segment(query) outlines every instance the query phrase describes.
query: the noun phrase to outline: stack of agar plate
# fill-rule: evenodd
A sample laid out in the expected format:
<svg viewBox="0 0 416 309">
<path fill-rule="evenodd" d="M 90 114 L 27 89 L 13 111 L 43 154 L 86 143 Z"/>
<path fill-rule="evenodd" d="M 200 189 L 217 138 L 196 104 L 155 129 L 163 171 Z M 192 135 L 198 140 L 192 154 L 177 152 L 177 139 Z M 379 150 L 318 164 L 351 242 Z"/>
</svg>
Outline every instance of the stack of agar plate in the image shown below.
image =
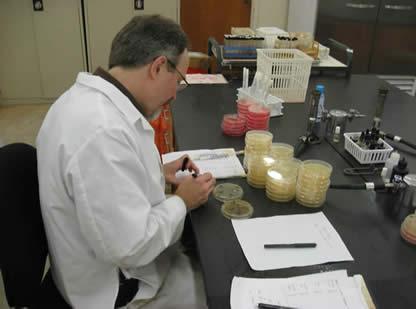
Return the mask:
<svg viewBox="0 0 416 309">
<path fill-rule="evenodd" d="M 285 160 L 277 161 L 273 167 L 268 170 L 266 177 L 266 194 L 268 198 L 274 201 L 281 202 L 288 202 L 295 198 L 296 192 L 296 184 L 298 171 L 301 161 L 297 159 L 292 159 L 290 160 Z"/>
<path fill-rule="evenodd" d="M 224 134 L 231 136 L 241 136 L 245 134 L 246 130 L 246 121 L 238 115 L 236 114 L 225 114 L 223 118 L 222 124 L 221 127 L 223 131 Z"/>
<path fill-rule="evenodd" d="M 257 188 L 265 188 L 266 182 L 266 177 L 268 169 L 272 167 L 275 163 L 277 161 L 268 155 L 260 155 L 254 154 L 249 157 L 248 166 L 247 181 L 250 186 Z"/>
<path fill-rule="evenodd" d="M 273 134 L 267 131 L 257 130 L 247 131 L 245 138 L 244 162 L 243 166 L 247 169 L 248 159 L 251 155 L 268 155 L 270 151 L 272 143 Z"/>
<path fill-rule="evenodd" d="M 332 166 L 326 162 L 318 160 L 305 160 L 299 167 L 297 184 L 296 189 L 296 201 L 300 204 L 307 207 L 320 207 L 326 201 L 326 194 L 330 184 L 330 176 L 332 172 Z"/>
<path fill-rule="evenodd" d="M 277 160 L 289 160 L 293 158 L 294 154 L 294 147 L 288 144 L 284 143 L 273 143 L 271 147 L 270 155 Z"/>
<path fill-rule="evenodd" d="M 247 125 L 247 130 L 268 130 L 269 127 L 270 111 L 268 108 L 262 105 L 258 104 L 254 104 L 248 107 L 247 120 L 246 127 Z"/>
<path fill-rule="evenodd" d="M 416 245 L 416 214 L 412 214 L 408 216 L 407 216 L 403 222 L 401 226 L 400 233 L 403 239 L 404 239 L 408 242 L 414 245 Z"/>
<path fill-rule="evenodd" d="M 248 109 L 251 105 L 256 104 L 258 104 L 246 99 L 241 99 L 237 101 L 237 107 L 238 115 L 245 120 L 247 119 Z"/>
</svg>

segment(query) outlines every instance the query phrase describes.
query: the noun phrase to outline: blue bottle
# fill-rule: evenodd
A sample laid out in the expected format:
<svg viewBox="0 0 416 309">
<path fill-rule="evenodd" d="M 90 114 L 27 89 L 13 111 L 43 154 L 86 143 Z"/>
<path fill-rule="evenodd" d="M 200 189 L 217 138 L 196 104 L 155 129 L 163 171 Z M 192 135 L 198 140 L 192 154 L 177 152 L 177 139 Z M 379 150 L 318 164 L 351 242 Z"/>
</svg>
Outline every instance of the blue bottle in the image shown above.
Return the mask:
<svg viewBox="0 0 416 309">
<path fill-rule="evenodd" d="M 320 84 L 316 85 L 316 90 L 320 92 L 320 97 L 318 106 L 317 111 L 317 117 L 316 122 L 320 122 L 321 120 L 322 114 L 325 109 L 325 94 L 324 96 L 325 89 L 324 85 Z"/>
</svg>

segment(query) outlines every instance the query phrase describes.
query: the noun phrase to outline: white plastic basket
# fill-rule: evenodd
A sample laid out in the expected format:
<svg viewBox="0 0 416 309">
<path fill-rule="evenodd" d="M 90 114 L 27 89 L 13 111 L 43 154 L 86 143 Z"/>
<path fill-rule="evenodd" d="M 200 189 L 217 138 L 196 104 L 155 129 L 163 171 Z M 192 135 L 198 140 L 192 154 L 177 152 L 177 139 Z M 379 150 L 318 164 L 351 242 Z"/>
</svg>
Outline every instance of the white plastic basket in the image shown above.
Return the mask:
<svg viewBox="0 0 416 309">
<path fill-rule="evenodd" d="M 381 139 L 384 145 L 384 149 L 379 149 L 373 150 L 363 149 L 356 144 L 351 138 L 358 138 L 361 134 L 361 132 L 355 132 L 353 133 L 344 133 L 345 141 L 344 148 L 361 164 L 366 164 L 383 163 L 389 158 L 390 154 L 393 150 L 391 146 L 383 140 Z"/>
<path fill-rule="evenodd" d="M 319 60 L 325 60 L 329 58 L 330 50 L 329 48 L 323 45 L 319 44 Z"/>
<path fill-rule="evenodd" d="M 286 102 L 304 102 L 307 90 L 312 63 L 313 59 L 301 51 L 296 49 L 257 49 L 257 70 L 271 77 L 273 81 L 270 91 L 272 95 L 282 98 Z"/>
</svg>

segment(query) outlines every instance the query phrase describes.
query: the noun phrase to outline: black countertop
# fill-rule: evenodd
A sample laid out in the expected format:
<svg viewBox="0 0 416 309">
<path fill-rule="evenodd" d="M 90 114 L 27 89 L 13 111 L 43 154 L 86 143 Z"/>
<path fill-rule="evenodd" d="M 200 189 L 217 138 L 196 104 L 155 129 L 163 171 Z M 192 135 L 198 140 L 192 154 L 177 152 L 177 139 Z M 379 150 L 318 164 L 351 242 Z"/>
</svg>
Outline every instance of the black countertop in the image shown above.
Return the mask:
<svg viewBox="0 0 416 309">
<path fill-rule="evenodd" d="M 311 209 L 300 206 L 294 201 L 287 203 L 277 203 L 270 200 L 265 196 L 264 190 L 250 187 L 244 179 L 226 180 L 241 185 L 244 191 L 244 199 L 250 202 L 254 208 L 253 218 L 283 214 L 294 214 L 323 211 L 341 237 L 354 258 L 354 262 L 329 263 L 321 265 L 291 268 L 260 272 L 251 270 L 239 244 L 230 221 L 223 217 L 220 210 L 221 203 L 211 197 L 205 205 L 190 213 L 203 273 L 208 305 L 212 308 L 230 308 L 231 279 L 235 276 L 258 277 L 286 277 L 338 269 L 347 269 L 350 275 L 359 273 L 363 275 L 377 308 L 416 308 L 416 300 L 412 294 L 416 289 L 416 248 L 409 245 L 401 239 L 399 232 L 401 222 L 407 213 L 394 214 L 390 198 L 382 194 L 365 191 L 357 191 L 329 190 L 326 203 L 320 209 Z M 241 85 L 231 84 L 229 85 L 193 85 L 183 92 L 178 94 L 177 100 L 172 105 L 178 150 L 234 147 L 237 151 L 244 148 L 244 137 L 230 137 L 223 135 L 220 126 L 224 113 L 236 113 L 236 88 Z M 354 120 L 347 125 L 347 131 L 360 131 L 371 126 L 377 100 L 377 88 L 386 84 L 375 76 L 362 76 L 352 76 L 350 80 L 342 78 L 312 78 L 309 84 L 310 89 L 318 82 L 326 86 L 326 105 L 327 109 L 340 108 L 346 110 L 354 107 L 369 117 Z M 416 116 L 416 99 L 391 87 L 386 103 L 382 126 L 383 130 L 402 136 L 416 142 L 415 126 L 412 116 Z M 284 116 L 271 118 L 270 130 L 274 135 L 274 141 L 295 144 L 299 136 L 305 133 L 307 104 L 295 103 L 284 104 Z M 343 141 L 333 147 L 325 139 L 321 144 L 308 147 L 300 159 L 318 159 L 326 161 L 334 167 L 331 183 L 350 183 L 363 182 L 360 176 L 345 176 L 342 169 L 354 164 L 354 160 L 346 160 L 350 154 L 341 156 L 337 151 L 343 153 Z M 411 171 L 416 172 L 416 153 L 400 145 L 408 160 Z"/>
</svg>

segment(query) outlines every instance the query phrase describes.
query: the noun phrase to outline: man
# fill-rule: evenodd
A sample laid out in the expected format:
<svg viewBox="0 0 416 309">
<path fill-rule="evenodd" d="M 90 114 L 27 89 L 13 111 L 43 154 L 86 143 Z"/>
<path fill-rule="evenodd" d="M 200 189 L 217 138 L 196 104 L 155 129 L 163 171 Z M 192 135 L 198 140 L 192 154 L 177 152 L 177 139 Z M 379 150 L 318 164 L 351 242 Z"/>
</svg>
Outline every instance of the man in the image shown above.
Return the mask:
<svg viewBox="0 0 416 309">
<path fill-rule="evenodd" d="M 75 84 L 56 101 L 48 112 L 37 138 L 38 169 L 42 214 L 49 245 L 53 278 L 59 290 L 67 302 L 75 308 L 111 308 L 124 306 L 133 299 L 151 299 L 161 286 L 169 268 L 172 246 L 180 238 L 186 212 L 199 206 L 207 200 L 215 184 L 215 180 L 209 173 L 179 180 L 174 176 L 184 162 L 184 157 L 162 167 L 154 141 L 154 132 L 146 119 L 155 115 L 163 104 L 175 98 L 188 67 L 187 38 L 178 24 L 159 16 L 134 17 L 114 38 L 111 48 L 108 72 L 98 69 L 94 75 L 79 73 Z M 177 188 L 173 196 L 166 197 L 164 191 L 165 182 L 176 184 Z M 186 168 L 198 173 L 198 169 L 191 160 L 185 160 Z"/>
</svg>

